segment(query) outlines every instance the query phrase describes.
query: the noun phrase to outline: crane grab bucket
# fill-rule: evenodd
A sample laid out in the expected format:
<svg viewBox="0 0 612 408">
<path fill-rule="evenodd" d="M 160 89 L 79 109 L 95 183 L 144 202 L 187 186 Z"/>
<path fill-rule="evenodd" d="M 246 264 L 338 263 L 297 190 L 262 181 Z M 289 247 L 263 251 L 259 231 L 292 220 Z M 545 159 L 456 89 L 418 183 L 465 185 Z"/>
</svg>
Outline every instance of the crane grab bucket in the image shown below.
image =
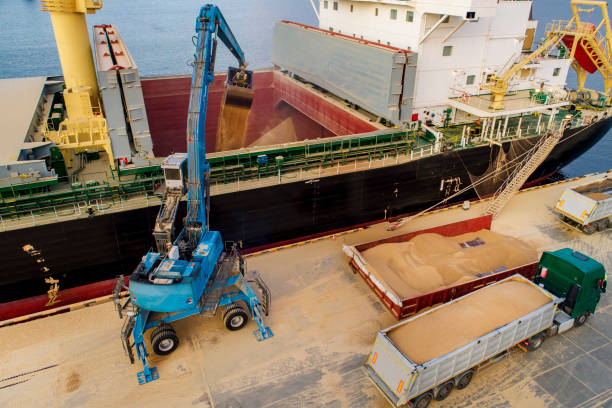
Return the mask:
<svg viewBox="0 0 612 408">
<path fill-rule="evenodd" d="M 230 67 L 228 70 L 227 76 L 225 98 L 225 105 L 235 106 L 239 107 L 250 108 L 253 98 L 254 92 L 252 88 L 252 71 L 245 70 L 240 68 Z"/>
</svg>

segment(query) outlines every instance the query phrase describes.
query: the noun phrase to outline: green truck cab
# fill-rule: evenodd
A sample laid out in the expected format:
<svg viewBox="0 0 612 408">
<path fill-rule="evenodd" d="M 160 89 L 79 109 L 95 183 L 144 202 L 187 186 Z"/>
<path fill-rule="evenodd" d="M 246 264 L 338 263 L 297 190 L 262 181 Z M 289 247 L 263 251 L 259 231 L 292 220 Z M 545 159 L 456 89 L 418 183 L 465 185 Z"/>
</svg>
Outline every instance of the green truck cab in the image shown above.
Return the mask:
<svg viewBox="0 0 612 408">
<path fill-rule="evenodd" d="M 583 324 L 591 313 L 594 313 L 601 296 L 606 290 L 607 283 L 606 278 L 606 272 L 603 265 L 586 255 L 568 248 L 564 248 L 556 251 L 543 253 L 535 277 L 534 282 L 545 288 L 549 292 L 564 300 L 559 304 L 559 308 L 572 318 L 575 326 Z"/>
</svg>

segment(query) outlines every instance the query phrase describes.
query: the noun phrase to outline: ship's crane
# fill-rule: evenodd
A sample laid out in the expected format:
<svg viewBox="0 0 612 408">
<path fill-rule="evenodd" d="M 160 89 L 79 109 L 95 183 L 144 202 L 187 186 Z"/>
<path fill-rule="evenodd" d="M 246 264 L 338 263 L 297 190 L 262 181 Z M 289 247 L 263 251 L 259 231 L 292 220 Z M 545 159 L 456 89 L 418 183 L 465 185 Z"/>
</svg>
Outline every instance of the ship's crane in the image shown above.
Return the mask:
<svg viewBox="0 0 612 408">
<path fill-rule="evenodd" d="M 155 354 L 166 355 L 175 350 L 179 342 L 178 335 L 168 323 L 194 315 L 214 316 L 220 306 L 224 310 L 223 317 L 226 327 L 233 331 L 245 327 L 250 313 L 257 324 L 256 337 L 261 341 L 274 335 L 263 321 L 263 315 L 269 311 L 270 292 L 257 273 L 249 281 L 245 274 L 245 266 L 236 244 L 223 244 L 220 233 L 209 229 L 209 168 L 205 155 L 205 117 L 209 85 L 214 79 L 214 65 L 218 38 L 224 43 L 238 60 L 240 68 L 229 68 L 225 104 L 250 107 L 252 99 L 252 72 L 245 70 L 246 65 L 243 53 L 219 9 L 210 3 L 200 9 L 196 22 L 197 42 L 188 115 L 187 134 L 188 152 L 171 155 L 164 162 L 167 196 L 158 216 L 155 234 L 158 251 L 146 254 L 130 278 L 128 302 L 131 302 L 131 311 L 122 331 L 124 346 L 133 364 L 133 347 L 144 368 L 137 376 L 141 384 L 158 379 L 157 369 L 148 365 L 144 333 L 153 328 L 150 340 Z M 185 190 L 188 196 L 188 207 L 183 229 L 173 242 L 172 237 L 177 206 Z M 129 303 L 121 305 L 118 296 L 116 301 L 121 318 Z M 257 285 L 262 298 L 261 302 L 249 283 Z M 116 296 L 123 287 L 121 278 L 115 288 Z"/>
<path fill-rule="evenodd" d="M 572 66 L 578 74 L 578 90 L 583 91 L 587 73 L 593 73 L 598 69 L 604 78 L 606 96 L 609 96 L 612 89 L 612 31 L 608 14 L 606 1 L 596 0 L 571 0 L 573 16 L 569 21 L 554 21 L 547 26 L 546 33 L 546 38 L 540 47 L 504 72 L 499 75 L 493 75 L 490 80 L 491 83 L 483 87 L 491 92 L 491 109 L 503 109 L 505 96 L 508 89 L 508 84 L 512 77 L 527 64 L 536 60 L 550 48 L 562 42 L 570 50 L 568 58 L 572 59 Z M 583 9 L 578 7 L 587 5 L 599 7 L 602 15 L 602 21 L 597 25 L 580 20 L 580 12 L 590 12 L 594 9 Z M 603 34 L 598 33 L 603 29 Z"/>
</svg>

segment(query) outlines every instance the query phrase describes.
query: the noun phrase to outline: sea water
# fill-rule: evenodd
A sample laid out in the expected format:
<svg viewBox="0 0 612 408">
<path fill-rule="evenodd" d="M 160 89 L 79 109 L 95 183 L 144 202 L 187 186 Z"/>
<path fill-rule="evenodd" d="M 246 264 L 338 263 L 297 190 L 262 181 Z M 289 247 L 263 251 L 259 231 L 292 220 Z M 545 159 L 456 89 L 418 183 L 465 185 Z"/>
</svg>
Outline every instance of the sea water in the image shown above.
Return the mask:
<svg viewBox="0 0 612 408">
<path fill-rule="evenodd" d="M 99 24 L 114 24 L 119 31 L 143 76 L 191 74 L 192 69 L 189 63 L 193 58 L 194 47 L 192 42 L 196 14 L 205 2 L 192 0 L 104 0 L 102 9 L 92 15 L 87 16 L 88 26 Z M 0 0 L 0 78 L 61 75 L 61 70 L 49 15 L 41 10 L 38 0 Z M 245 53 L 250 69 L 269 67 L 272 47 L 272 29 L 276 20 L 290 20 L 309 25 L 317 26 L 317 19 L 309 0 L 219 0 L 214 3 L 219 6 Z M 564 176 L 573 177 L 612 168 L 612 137 L 610 132 L 596 145 L 578 159 L 563 169 Z M 553 19 L 571 19 L 570 0 L 535 0 L 533 6 L 533 18 L 539 21 L 537 38 L 541 38 L 547 22 Z M 215 70 L 221 71 L 237 62 L 224 47 L 220 46 Z M 586 87 L 603 91 L 603 80 L 598 73 L 589 76 Z M 568 77 L 568 86 L 576 87 L 576 76 L 572 71 Z M 591 18 L 595 24 L 601 20 L 594 12 Z"/>
</svg>

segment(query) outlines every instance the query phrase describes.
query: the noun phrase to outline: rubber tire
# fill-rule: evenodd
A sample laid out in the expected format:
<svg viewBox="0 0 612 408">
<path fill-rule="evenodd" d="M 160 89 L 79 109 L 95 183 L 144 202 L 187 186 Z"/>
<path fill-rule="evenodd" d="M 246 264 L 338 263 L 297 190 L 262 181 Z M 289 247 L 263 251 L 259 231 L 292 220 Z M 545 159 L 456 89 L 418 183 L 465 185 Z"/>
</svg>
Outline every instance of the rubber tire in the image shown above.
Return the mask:
<svg viewBox="0 0 612 408">
<path fill-rule="evenodd" d="M 534 351 L 538 349 L 542 344 L 544 340 L 544 335 L 536 335 L 527 340 L 529 341 L 529 345 L 527 348 L 528 351 Z"/>
<path fill-rule="evenodd" d="M 168 326 L 160 326 L 151 336 L 151 343 L 154 353 L 160 355 L 167 355 L 173 352 L 178 347 L 179 343 L 179 339 L 176 333 L 172 327 Z M 169 340 L 170 344 L 170 347 L 166 348 L 166 345 Z"/>
<path fill-rule="evenodd" d="M 436 401 L 442 401 L 448 397 L 451 393 L 454 385 L 453 381 L 447 381 L 447 382 L 441 385 L 435 398 Z"/>
<path fill-rule="evenodd" d="M 427 392 L 412 400 L 412 407 L 415 408 L 427 408 L 431 402 L 433 398 L 433 396 L 431 392 Z"/>
<path fill-rule="evenodd" d="M 462 374 L 460 376 L 456 383 L 455 388 L 459 390 L 466 388 L 470 383 L 473 377 L 474 372 L 473 370 L 469 370 Z"/>
<path fill-rule="evenodd" d="M 597 227 L 598 231 L 605 231 L 609 226 L 609 222 L 607 219 L 603 219 L 597 222 Z"/>
<path fill-rule="evenodd" d="M 582 326 L 586 322 L 588 318 L 590 313 L 587 311 L 584 312 L 574 320 L 574 327 L 578 327 Z"/>
<path fill-rule="evenodd" d="M 582 229 L 585 234 L 590 235 L 597 231 L 597 226 L 593 224 L 588 224 L 590 225 L 583 225 Z"/>
<path fill-rule="evenodd" d="M 233 305 L 228 308 L 224 314 L 224 323 L 227 329 L 231 331 L 236 331 L 241 329 L 247 325 L 249 318 L 249 316 L 242 306 L 237 305 Z M 239 317 L 243 318 L 237 326 L 235 319 Z"/>
</svg>

